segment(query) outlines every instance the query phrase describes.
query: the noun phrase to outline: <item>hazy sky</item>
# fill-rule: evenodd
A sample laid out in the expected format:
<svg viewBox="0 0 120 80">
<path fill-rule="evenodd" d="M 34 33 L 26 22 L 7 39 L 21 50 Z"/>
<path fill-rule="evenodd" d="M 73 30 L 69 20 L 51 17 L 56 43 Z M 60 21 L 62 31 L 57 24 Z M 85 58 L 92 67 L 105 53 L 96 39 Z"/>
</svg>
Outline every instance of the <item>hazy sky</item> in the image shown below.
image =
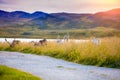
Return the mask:
<svg viewBox="0 0 120 80">
<path fill-rule="evenodd" d="M 76 13 L 94 13 L 100 11 L 104 11 L 116 8 L 120 8 L 120 0 L 0 0 L 0 9 L 2 10 L 11 11 L 20 10 L 18 11 L 22 10 L 20 11 L 32 12 L 30 13 L 37 11 L 43 11 L 49 13 L 63 12 Z"/>
</svg>

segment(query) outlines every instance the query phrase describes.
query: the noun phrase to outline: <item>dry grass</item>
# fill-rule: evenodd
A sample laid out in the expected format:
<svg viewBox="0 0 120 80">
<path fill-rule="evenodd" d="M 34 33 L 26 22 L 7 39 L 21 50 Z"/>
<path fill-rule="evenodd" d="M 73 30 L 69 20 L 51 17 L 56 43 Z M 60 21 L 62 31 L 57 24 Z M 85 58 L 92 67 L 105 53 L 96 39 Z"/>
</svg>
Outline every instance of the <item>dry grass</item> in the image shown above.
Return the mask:
<svg viewBox="0 0 120 80">
<path fill-rule="evenodd" d="M 67 42 L 69 43 L 58 44 L 54 42 L 47 42 L 49 43 L 45 46 L 36 46 L 36 47 L 31 43 L 22 43 L 18 45 L 17 44 L 14 48 L 10 48 L 8 44 L 6 43 L 0 43 L 0 50 L 11 51 L 17 51 L 27 53 L 31 53 L 40 55 L 44 55 L 51 56 L 57 58 L 65 59 L 65 60 L 78 63 L 83 64 L 91 65 L 102 66 L 107 67 L 120 68 L 120 38 L 114 37 L 110 38 L 103 38 L 101 39 L 101 43 L 98 45 L 96 45 L 90 41 L 90 42 L 81 43 Z"/>
</svg>

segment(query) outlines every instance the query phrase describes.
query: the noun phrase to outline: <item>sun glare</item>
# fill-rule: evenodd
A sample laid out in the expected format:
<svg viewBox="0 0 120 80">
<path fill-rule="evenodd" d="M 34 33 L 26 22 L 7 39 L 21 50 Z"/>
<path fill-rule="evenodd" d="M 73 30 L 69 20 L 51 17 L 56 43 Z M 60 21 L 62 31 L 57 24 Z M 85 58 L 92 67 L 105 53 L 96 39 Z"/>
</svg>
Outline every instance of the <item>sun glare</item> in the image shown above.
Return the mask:
<svg viewBox="0 0 120 80">
<path fill-rule="evenodd" d="M 120 0 L 100 0 L 101 3 L 112 4 L 116 4 L 120 3 Z"/>
</svg>

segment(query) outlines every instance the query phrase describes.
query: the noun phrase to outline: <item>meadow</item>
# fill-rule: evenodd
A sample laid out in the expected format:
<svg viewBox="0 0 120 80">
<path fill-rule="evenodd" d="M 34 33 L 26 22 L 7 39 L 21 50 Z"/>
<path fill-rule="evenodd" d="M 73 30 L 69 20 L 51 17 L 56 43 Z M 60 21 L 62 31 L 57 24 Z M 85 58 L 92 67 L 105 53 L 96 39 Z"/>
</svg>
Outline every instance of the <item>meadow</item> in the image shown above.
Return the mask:
<svg viewBox="0 0 120 80">
<path fill-rule="evenodd" d="M 41 80 L 41 79 L 28 73 L 22 71 L 12 68 L 10 68 L 6 66 L 0 65 L 0 80 Z"/>
<path fill-rule="evenodd" d="M 118 37 L 108 37 L 106 38 L 100 38 L 100 42 L 99 45 L 94 44 L 92 41 L 92 38 L 89 42 L 77 43 L 70 41 L 72 42 L 66 42 L 59 44 L 55 42 L 47 42 L 47 45 L 41 46 L 34 46 L 33 43 L 21 43 L 18 45 L 17 45 L 14 47 L 13 48 L 8 45 L 10 44 L 4 43 L 6 42 L 0 43 L 0 50 L 3 51 L 15 51 L 19 52 L 35 54 L 40 55 L 44 55 L 53 57 L 66 60 L 71 62 L 80 63 L 78 64 L 93 65 L 102 67 L 119 68 L 120 68 L 120 38 Z"/>
<path fill-rule="evenodd" d="M 120 30 L 118 29 L 111 28 L 99 27 L 88 29 L 71 29 L 55 30 L 47 30 L 39 29 L 36 27 L 32 27 L 32 28 L 28 26 L 24 27 L 13 27 L 15 28 L 11 27 L 0 27 L 0 37 L 2 38 L 6 37 L 11 38 L 45 38 L 43 37 L 50 39 L 56 39 L 59 34 L 62 39 L 64 36 L 65 35 L 68 33 L 69 33 L 71 39 L 84 39 L 94 37 L 101 37 L 99 38 L 108 37 L 113 37 L 115 36 L 120 37 Z"/>
</svg>

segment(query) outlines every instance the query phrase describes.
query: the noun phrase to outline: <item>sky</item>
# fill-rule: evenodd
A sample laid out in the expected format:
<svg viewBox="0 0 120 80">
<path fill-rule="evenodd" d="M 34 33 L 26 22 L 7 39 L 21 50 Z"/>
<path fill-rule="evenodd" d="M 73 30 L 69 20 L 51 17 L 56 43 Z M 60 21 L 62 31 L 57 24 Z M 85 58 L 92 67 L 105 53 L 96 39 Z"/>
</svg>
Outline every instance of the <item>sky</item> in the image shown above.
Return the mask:
<svg viewBox="0 0 120 80">
<path fill-rule="evenodd" d="M 94 13 L 102 11 L 110 10 L 116 8 L 120 8 L 120 0 L 0 0 L 0 10 L 11 11 L 9 12 L 14 11 L 24 11 L 32 13 L 36 11 L 41 11 L 49 13 L 65 12 L 72 13 Z"/>
</svg>

